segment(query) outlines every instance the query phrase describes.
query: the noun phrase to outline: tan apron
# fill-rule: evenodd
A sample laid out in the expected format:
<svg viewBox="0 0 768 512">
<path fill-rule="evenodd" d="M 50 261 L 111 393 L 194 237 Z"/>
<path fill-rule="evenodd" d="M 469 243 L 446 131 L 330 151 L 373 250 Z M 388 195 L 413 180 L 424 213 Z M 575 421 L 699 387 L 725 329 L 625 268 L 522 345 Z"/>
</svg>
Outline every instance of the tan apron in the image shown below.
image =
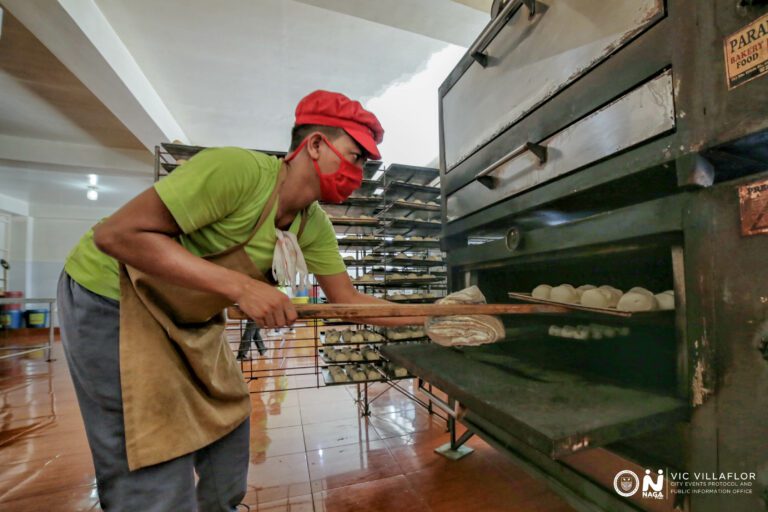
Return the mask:
<svg viewBox="0 0 768 512">
<path fill-rule="evenodd" d="M 225 308 L 233 304 L 225 297 L 172 284 L 128 266 L 120 265 L 120 370 L 128 468 L 134 470 L 169 460 L 193 452 L 219 439 L 239 426 L 250 415 L 250 397 L 246 383 L 225 337 Z M 203 257 L 208 261 L 265 282 L 266 278 L 247 255 L 244 248 L 262 226 L 274 207 L 282 177 L 281 169 L 276 185 L 252 231 L 244 242 L 221 252 Z M 307 215 L 302 212 L 298 238 L 303 231 Z"/>
</svg>

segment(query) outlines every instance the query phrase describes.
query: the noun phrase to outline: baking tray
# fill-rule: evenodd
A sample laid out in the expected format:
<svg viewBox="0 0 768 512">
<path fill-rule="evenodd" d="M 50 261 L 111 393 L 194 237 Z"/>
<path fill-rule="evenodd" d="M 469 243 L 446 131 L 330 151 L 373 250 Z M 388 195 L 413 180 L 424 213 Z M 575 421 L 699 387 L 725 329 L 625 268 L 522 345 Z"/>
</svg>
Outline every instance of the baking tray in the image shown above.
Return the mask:
<svg viewBox="0 0 768 512">
<path fill-rule="evenodd" d="M 387 378 L 384 377 L 382 373 L 382 379 L 358 381 L 349 380 L 345 382 L 334 382 L 330 374 L 330 371 L 326 369 L 322 369 L 322 373 L 324 382 L 326 386 L 346 385 L 357 384 L 361 384 L 375 382 L 386 382 Z"/>
</svg>

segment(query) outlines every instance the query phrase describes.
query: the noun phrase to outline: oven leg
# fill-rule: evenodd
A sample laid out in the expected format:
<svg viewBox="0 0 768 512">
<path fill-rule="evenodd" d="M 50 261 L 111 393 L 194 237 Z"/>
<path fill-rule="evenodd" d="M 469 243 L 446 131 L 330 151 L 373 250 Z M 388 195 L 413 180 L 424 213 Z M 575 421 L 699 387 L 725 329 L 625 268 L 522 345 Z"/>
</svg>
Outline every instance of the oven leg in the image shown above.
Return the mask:
<svg viewBox="0 0 768 512">
<path fill-rule="evenodd" d="M 457 421 L 455 417 L 449 415 L 448 422 L 449 432 L 450 438 L 450 442 L 443 445 L 435 449 L 435 452 L 444 456 L 452 460 L 458 460 L 474 451 L 474 449 L 464 445 L 470 438 L 474 436 L 474 432 L 468 429 L 457 439 L 456 432 Z M 455 400 L 449 399 L 449 407 L 453 409 L 455 405 Z"/>
</svg>

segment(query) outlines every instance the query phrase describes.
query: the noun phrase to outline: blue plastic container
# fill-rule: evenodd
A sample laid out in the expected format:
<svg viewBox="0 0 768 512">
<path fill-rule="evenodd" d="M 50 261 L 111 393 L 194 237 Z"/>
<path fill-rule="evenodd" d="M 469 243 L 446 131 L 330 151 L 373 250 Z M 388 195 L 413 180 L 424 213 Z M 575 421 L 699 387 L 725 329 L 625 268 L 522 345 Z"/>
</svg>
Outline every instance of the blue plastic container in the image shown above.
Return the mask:
<svg viewBox="0 0 768 512">
<path fill-rule="evenodd" d="M 24 315 L 25 317 L 26 326 L 29 328 L 43 328 L 47 327 L 48 321 L 48 316 L 49 312 L 48 309 L 35 309 L 31 310 L 26 310 Z"/>
<path fill-rule="evenodd" d="M 6 310 L 2 312 L 2 323 L 6 329 L 20 329 L 22 326 L 22 320 L 23 318 L 21 310 Z"/>
</svg>

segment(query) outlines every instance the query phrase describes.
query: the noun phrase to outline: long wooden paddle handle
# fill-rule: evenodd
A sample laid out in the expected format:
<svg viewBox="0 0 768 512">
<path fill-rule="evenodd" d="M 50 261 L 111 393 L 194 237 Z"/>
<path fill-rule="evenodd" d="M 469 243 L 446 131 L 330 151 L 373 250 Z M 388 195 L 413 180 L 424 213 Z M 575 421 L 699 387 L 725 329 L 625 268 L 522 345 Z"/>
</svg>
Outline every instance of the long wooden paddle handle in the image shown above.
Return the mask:
<svg viewBox="0 0 768 512">
<path fill-rule="evenodd" d="M 296 304 L 295 308 L 299 318 L 309 319 L 394 317 L 404 317 L 411 316 L 422 317 L 460 315 L 505 315 L 562 314 L 570 311 L 567 307 L 561 306 L 534 304 L 401 304 Z M 240 310 L 234 307 L 229 310 L 229 318 L 245 318 Z"/>
</svg>

